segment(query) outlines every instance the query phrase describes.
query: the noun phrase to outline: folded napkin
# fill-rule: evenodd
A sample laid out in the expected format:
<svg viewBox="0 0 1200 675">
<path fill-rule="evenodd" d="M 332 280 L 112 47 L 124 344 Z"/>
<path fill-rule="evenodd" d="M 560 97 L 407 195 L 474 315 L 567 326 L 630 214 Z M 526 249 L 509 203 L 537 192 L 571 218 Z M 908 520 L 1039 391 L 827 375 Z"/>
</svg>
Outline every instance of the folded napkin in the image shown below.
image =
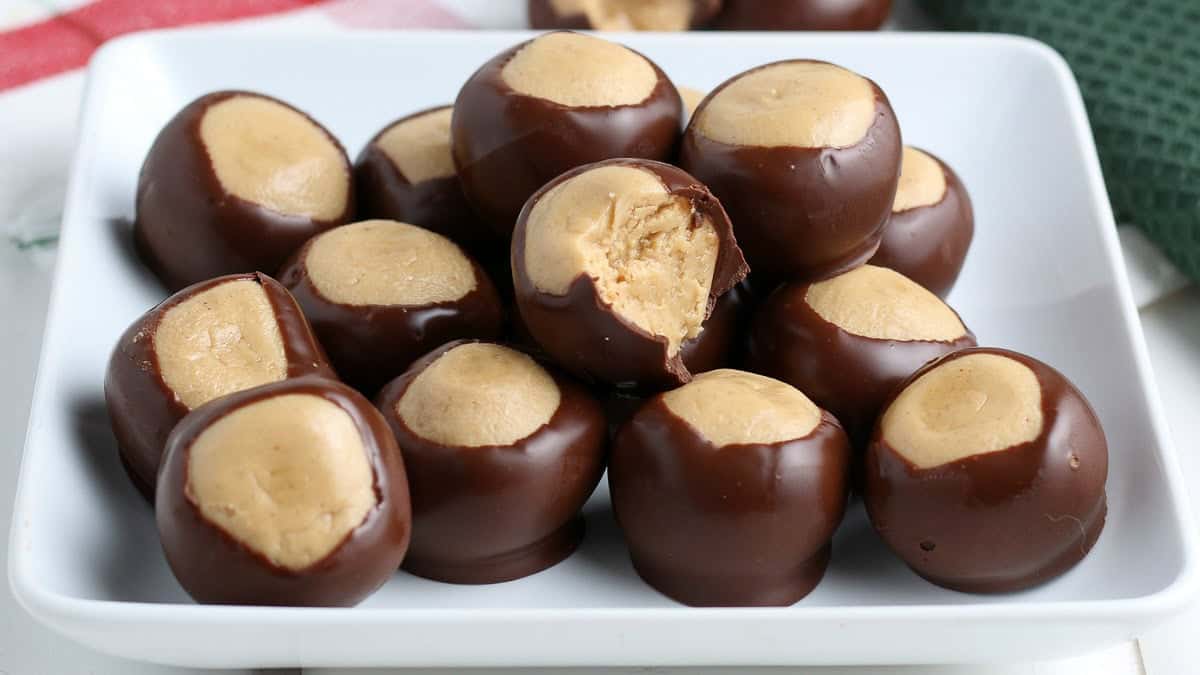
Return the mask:
<svg viewBox="0 0 1200 675">
<path fill-rule="evenodd" d="M 1039 39 L 1059 51 L 1069 62 L 1079 82 L 1087 106 L 1116 219 L 1138 225 L 1188 276 L 1200 281 L 1200 0 L 919 0 L 933 21 L 953 30 L 1015 33 Z"/>
</svg>

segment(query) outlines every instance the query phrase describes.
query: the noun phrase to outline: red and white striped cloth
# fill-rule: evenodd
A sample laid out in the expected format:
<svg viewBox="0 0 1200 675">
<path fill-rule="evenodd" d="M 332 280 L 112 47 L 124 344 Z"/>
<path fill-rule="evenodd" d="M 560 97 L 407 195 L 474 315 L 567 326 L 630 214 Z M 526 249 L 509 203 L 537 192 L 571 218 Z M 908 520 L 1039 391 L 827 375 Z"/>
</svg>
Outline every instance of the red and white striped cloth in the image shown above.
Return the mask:
<svg viewBox="0 0 1200 675">
<path fill-rule="evenodd" d="M 19 2 L 5 6 L 7 16 L 0 14 L 0 93 L 84 66 L 94 51 L 105 41 L 138 30 L 251 20 L 272 20 L 311 25 L 324 23 L 334 27 L 357 28 L 436 28 L 449 29 L 487 27 L 519 28 L 524 23 L 523 3 L 516 0 L 469 1 L 437 0 L 97 0 L 77 2 Z"/>
</svg>

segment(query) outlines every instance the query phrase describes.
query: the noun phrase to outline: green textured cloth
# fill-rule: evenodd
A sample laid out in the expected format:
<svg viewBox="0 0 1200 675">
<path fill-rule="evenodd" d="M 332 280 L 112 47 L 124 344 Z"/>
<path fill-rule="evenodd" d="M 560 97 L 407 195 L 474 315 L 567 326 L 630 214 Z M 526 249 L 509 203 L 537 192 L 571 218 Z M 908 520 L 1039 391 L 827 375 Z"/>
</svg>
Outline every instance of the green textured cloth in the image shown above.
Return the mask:
<svg viewBox="0 0 1200 675">
<path fill-rule="evenodd" d="M 1200 0 L 921 0 L 921 4 L 933 20 L 952 30 L 1013 33 L 1030 36 L 1053 46 L 1068 60 L 1077 78 L 1085 98 L 1116 219 L 1142 228 L 1186 274 L 1200 281 Z"/>
</svg>

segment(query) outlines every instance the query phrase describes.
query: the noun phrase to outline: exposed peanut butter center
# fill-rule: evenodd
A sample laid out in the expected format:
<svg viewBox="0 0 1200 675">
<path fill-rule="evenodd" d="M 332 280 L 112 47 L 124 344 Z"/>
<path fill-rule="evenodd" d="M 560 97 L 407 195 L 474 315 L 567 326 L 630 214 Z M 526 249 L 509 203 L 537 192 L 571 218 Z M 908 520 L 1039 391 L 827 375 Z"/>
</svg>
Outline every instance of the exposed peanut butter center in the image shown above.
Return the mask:
<svg viewBox="0 0 1200 675">
<path fill-rule="evenodd" d="M 548 423 L 560 405 L 561 393 L 554 379 L 528 355 L 500 345 L 484 343 L 467 343 L 454 348 L 439 357 L 414 378 L 396 405 L 396 411 L 407 426 L 421 437 L 449 446 L 460 447 L 507 446 L 527 437 Z"/>
<path fill-rule="evenodd" d="M 929 155 L 915 148 L 906 145 L 903 150 L 901 171 L 897 191 L 892 210 L 897 213 L 919 207 L 932 205 L 941 201 L 945 194 L 947 187 L 945 175 L 939 163 Z"/>
<path fill-rule="evenodd" d="M 835 65 L 821 62 L 793 61 L 769 65 L 740 76 L 715 94 L 701 110 L 697 111 L 696 128 L 705 137 L 725 144 L 773 147 L 781 146 L 814 148 L 851 146 L 863 139 L 875 119 L 874 94 L 868 80 L 853 72 Z"/>
<path fill-rule="evenodd" d="M 450 126 L 453 107 L 444 107 L 397 123 L 381 134 L 376 143 L 409 183 L 414 184 L 433 179 L 456 175 L 450 148 Z"/>
<path fill-rule="evenodd" d="M 349 192 L 350 178 L 343 152 L 319 127 L 298 111 L 274 101 L 256 96 L 240 95 L 219 102 L 206 109 L 200 124 L 200 135 L 218 179 L 226 191 L 240 198 L 280 213 L 326 220 L 337 218 L 344 212 Z"/>
<path fill-rule="evenodd" d="M 326 557 L 339 546 L 377 504 L 373 475 L 360 434 L 349 414 L 334 403 L 312 394 L 288 394 L 253 402 L 222 417 L 197 437 L 189 452 L 186 495 L 207 519 L 278 566 L 299 571 Z"/>
<path fill-rule="evenodd" d="M 820 409 L 798 389 L 775 379 L 747 372 L 730 369 L 720 369 L 699 374 L 688 384 L 662 395 L 667 408 L 690 425 L 715 446 L 755 443 L 776 443 L 805 437 L 815 429 L 822 419 Z"/>
<path fill-rule="evenodd" d="M 319 235 L 306 254 L 305 265 L 310 279 L 319 292 L 330 301 L 351 305 L 385 305 L 419 306 L 458 300 L 476 288 L 476 276 L 470 261 L 458 246 L 443 236 L 409 224 L 384 220 L 369 220 L 338 227 Z"/>
<path fill-rule="evenodd" d="M 966 335 L 966 328 L 952 309 L 930 291 L 891 269 L 868 265 L 864 265 L 834 278 L 811 285 L 805 296 L 805 302 L 822 318 L 849 333 L 870 338 L 903 341 L 953 341 Z"/>
<path fill-rule="evenodd" d="M 716 263 L 720 240 L 710 220 L 697 214 L 688 198 L 671 195 L 658 177 L 651 172 L 628 166 L 603 166 L 578 175 L 552 188 L 533 206 L 526 223 L 525 262 L 529 278 L 540 291 L 561 296 L 582 273 L 592 277 L 600 298 L 624 319 L 648 333 L 667 338 L 669 354 L 674 355 L 683 342 L 700 334 Z"/>
<path fill-rule="evenodd" d="M 153 335 L 153 346 L 163 380 L 183 405 L 192 409 L 221 396 L 252 387 L 285 379 L 287 372 L 287 359 L 277 318 L 262 286 L 254 280 L 241 279 L 222 283 L 199 293 L 172 307 L 163 314 Z"/>
<path fill-rule="evenodd" d="M 603 31 L 682 31 L 690 28 L 693 11 L 693 0 L 551 0 L 551 6 L 559 16 L 584 15 L 592 28 Z"/>
<path fill-rule="evenodd" d="M 690 87 L 682 86 L 677 88 L 683 103 L 686 115 L 689 117 L 694 114 L 696 109 L 707 93 Z"/>
<path fill-rule="evenodd" d="M 548 33 L 533 40 L 520 49 L 501 70 L 500 76 L 504 83 L 518 93 L 551 101 L 565 106 L 578 107 L 634 105 L 647 99 L 657 85 L 658 75 L 647 60 L 622 45 L 588 35 L 566 32 Z"/>
<path fill-rule="evenodd" d="M 908 461 L 920 468 L 930 468 L 976 455 L 1004 450 L 1036 439 L 1042 433 L 1043 421 L 1040 386 L 1033 371 L 1024 364 L 1001 355 L 981 353 L 967 355 L 947 361 L 927 372 L 903 390 L 885 412 L 881 422 L 882 438 Z"/>
</svg>

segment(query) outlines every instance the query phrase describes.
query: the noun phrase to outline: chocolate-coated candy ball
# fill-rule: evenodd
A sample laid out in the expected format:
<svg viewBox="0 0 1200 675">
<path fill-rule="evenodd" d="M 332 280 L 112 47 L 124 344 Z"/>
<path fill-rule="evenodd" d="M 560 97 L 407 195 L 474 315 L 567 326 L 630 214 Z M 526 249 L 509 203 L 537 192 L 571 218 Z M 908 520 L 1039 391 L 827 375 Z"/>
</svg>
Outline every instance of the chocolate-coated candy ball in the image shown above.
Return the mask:
<svg viewBox="0 0 1200 675">
<path fill-rule="evenodd" d="M 889 547 L 920 575 L 941 586 L 969 592 L 1009 592 L 1033 586 L 1060 575 L 1082 559 L 1099 538 L 1106 516 L 1107 444 L 1099 420 L 1083 395 L 1061 373 L 1030 357 L 1003 349 L 962 349 L 915 372 L 886 407 L 875 430 L 866 458 L 864 501 L 871 521 Z"/>
<path fill-rule="evenodd" d="M 497 292 L 485 272 L 454 243 L 440 235 L 409 224 L 392 221 L 374 220 L 345 225 L 317 236 L 304 246 L 282 271 L 279 280 L 292 291 L 342 379 L 371 396 L 383 385 L 404 371 L 421 355 L 448 341 L 464 338 L 497 338 L 503 329 L 503 313 Z"/>
<path fill-rule="evenodd" d="M 891 0 L 725 0 L 724 9 L 715 21 L 716 27 L 723 30 L 784 31 L 862 31 L 878 29 L 888 17 L 892 4 Z"/>
<path fill-rule="evenodd" d="M 218 399 L 188 414 L 171 434 L 158 482 L 156 517 L 165 555 L 178 581 L 193 598 L 202 603 L 313 606 L 353 606 L 386 582 L 403 559 L 410 538 L 411 518 L 405 469 L 397 446 L 380 414 L 361 395 L 344 385 L 327 379 L 308 377 L 273 383 Z"/>
<path fill-rule="evenodd" d="M 877 252 L 870 262 L 876 265 L 893 269 L 925 287 L 944 299 L 952 289 L 962 267 L 973 237 L 974 223 L 971 201 L 964 186 L 955 173 L 940 159 L 919 149 L 905 146 L 900 179 L 890 219 L 885 229 Z"/>
<path fill-rule="evenodd" d="M 862 447 L 887 396 L 912 373 L 932 359 L 975 344 L 975 338 L 952 309 L 927 290 L 892 270 L 866 265 L 825 281 L 804 285 L 791 283 L 777 288 L 758 310 L 750 333 L 748 360 L 750 368 L 794 385 L 841 419 L 856 446 Z"/>
<path fill-rule="evenodd" d="M 276 99 L 249 92 L 225 91 L 203 96 L 182 109 L 158 135 L 144 163 L 138 181 L 134 235 L 139 252 L 156 275 L 172 290 L 225 274 L 261 271 L 273 275 L 286 258 L 314 234 L 347 222 L 354 210 L 350 165 L 343 148 L 331 134 L 306 114 Z"/>
<path fill-rule="evenodd" d="M 531 27 L 537 29 L 589 29 L 605 31 L 682 31 L 707 25 L 721 7 L 722 0 L 529 0 L 527 7 Z"/>
<path fill-rule="evenodd" d="M 500 235 L 508 237 L 526 200 L 547 182 L 574 167 L 610 158 L 629 157 L 668 160 L 673 158 L 678 144 L 682 114 L 681 97 L 664 73 L 651 61 L 624 46 L 596 37 L 569 32 L 548 33 L 505 51 L 482 66 L 459 91 L 452 123 L 452 151 L 466 197 Z"/>
<path fill-rule="evenodd" d="M 841 519 L 846 502 L 849 455 L 848 439 L 838 422 L 795 388 L 771 378 L 724 368 L 699 375 L 688 384 L 650 399 L 618 432 L 608 474 L 615 515 L 627 541 L 634 566 L 643 579 L 663 593 L 688 605 L 790 605 L 809 593 L 822 578 L 830 556 L 830 540 Z"/>
<path fill-rule="evenodd" d="M 895 117 L 884 93 L 869 79 L 836 65 L 818 61 L 798 60 L 767 64 L 736 76 L 715 89 L 699 106 L 685 131 L 679 165 L 709 187 L 729 212 L 738 240 L 755 275 L 778 281 L 823 279 L 867 261 L 875 252 L 893 204 L 901 163 L 901 138 Z"/>
<path fill-rule="evenodd" d="M 558 563 L 576 549 L 584 533 L 579 511 L 597 484 L 604 469 L 605 423 L 601 407 L 581 385 L 511 348 L 484 342 L 455 342 L 436 349 L 387 386 L 376 400 L 401 446 L 412 489 L 414 534 L 405 569 L 417 575 L 453 583 L 494 583 L 527 576 Z"/>
<path fill-rule="evenodd" d="M 175 294 L 138 318 L 120 338 L 110 358 L 104 385 L 106 405 L 122 462 L 134 484 L 148 498 L 152 499 L 159 465 L 168 434 L 188 412 L 208 402 L 240 390 L 307 374 L 335 377 L 317 340 L 292 296 L 277 282 L 263 274 L 243 274 L 221 277 L 196 284 Z"/>
<path fill-rule="evenodd" d="M 450 149 L 450 127 L 453 107 L 443 106 L 408 115 L 390 124 L 369 141 L 355 163 L 355 183 L 359 218 L 365 219 L 384 219 L 410 223 L 446 236 L 475 255 L 484 256 L 505 251 L 505 243 L 480 221 L 467 202 L 457 178 Z"/>
<path fill-rule="evenodd" d="M 518 222 L 513 241 L 512 260 L 517 305 L 529 333 L 552 359 L 572 372 L 589 379 L 623 387 L 658 390 L 686 382 L 691 376 L 682 354 L 684 344 L 698 336 L 717 299 L 745 276 L 747 270 L 721 205 L 698 181 L 675 167 L 646 160 L 610 160 L 573 170 L 549 183 L 529 200 Z"/>
</svg>

